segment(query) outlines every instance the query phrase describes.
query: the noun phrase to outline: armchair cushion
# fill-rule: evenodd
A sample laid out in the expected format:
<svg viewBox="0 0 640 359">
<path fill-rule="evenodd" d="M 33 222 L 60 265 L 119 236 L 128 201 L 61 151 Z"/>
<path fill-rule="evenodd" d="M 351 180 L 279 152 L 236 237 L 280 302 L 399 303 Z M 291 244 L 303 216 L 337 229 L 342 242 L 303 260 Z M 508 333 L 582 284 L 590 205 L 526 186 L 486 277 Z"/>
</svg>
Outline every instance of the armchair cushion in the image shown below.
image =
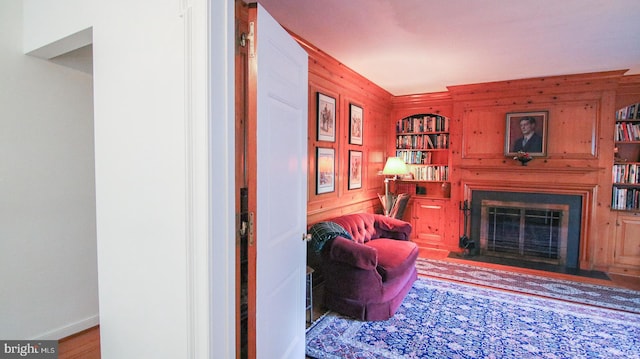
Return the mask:
<svg viewBox="0 0 640 359">
<path fill-rule="evenodd" d="M 366 246 L 376 250 L 377 254 L 377 271 L 382 277 L 383 281 L 393 280 L 415 267 L 415 262 L 418 256 L 418 249 L 414 242 L 407 241 L 403 241 L 381 238 L 376 240 L 368 242 Z"/>
<path fill-rule="evenodd" d="M 364 270 L 374 270 L 378 263 L 378 252 L 376 248 L 357 243 L 338 235 L 332 242 L 329 252 L 329 259 L 333 261 L 343 263 Z"/>
<path fill-rule="evenodd" d="M 397 219 L 380 215 L 376 215 L 376 223 L 379 234 L 379 238 L 387 238 L 403 240 L 409 240 L 411 234 L 412 228 L 410 223 Z"/>
</svg>

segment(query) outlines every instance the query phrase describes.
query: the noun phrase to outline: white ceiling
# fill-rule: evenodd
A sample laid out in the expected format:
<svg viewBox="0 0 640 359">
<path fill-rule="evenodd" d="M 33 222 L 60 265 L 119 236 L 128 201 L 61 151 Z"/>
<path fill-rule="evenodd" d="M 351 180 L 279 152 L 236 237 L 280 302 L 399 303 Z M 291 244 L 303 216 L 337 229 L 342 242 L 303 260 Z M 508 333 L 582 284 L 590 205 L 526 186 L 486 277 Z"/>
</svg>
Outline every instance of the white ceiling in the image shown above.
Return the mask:
<svg viewBox="0 0 640 359">
<path fill-rule="evenodd" d="M 546 76 L 625 69 L 631 70 L 626 74 L 640 74 L 640 0 L 258 0 L 272 16 L 287 28 L 394 95 L 446 91 L 446 86 Z"/>
</svg>

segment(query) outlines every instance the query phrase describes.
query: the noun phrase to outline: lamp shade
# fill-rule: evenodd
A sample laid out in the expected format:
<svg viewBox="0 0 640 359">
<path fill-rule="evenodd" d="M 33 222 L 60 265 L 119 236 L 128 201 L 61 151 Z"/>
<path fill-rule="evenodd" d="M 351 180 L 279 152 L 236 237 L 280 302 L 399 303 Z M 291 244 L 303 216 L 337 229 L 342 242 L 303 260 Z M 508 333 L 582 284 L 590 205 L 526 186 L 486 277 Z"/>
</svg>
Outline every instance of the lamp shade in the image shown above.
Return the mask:
<svg viewBox="0 0 640 359">
<path fill-rule="evenodd" d="M 386 163 L 382 172 L 383 175 L 401 175 L 409 173 L 409 169 L 403 160 L 399 157 L 389 157 Z"/>
</svg>

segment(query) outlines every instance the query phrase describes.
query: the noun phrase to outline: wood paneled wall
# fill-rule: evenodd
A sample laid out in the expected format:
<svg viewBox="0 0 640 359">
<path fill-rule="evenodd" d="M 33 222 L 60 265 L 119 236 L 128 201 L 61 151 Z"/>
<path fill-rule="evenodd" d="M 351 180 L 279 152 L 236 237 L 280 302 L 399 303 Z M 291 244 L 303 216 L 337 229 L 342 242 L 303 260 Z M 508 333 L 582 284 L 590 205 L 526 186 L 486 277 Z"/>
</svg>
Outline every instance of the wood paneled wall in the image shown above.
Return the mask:
<svg viewBox="0 0 640 359">
<path fill-rule="evenodd" d="M 451 118 L 451 195 L 449 213 L 455 213 L 461 201 L 471 199 L 471 190 L 490 190 L 572 194 L 582 196 L 584 205 L 580 252 L 580 268 L 607 270 L 612 258 L 612 214 L 610 210 L 611 188 L 611 170 L 614 149 L 613 134 L 615 109 L 620 106 L 617 93 L 622 86 L 629 95 L 627 102 L 632 102 L 637 86 L 636 82 L 627 80 L 623 70 L 606 72 L 548 77 L 458 86 L 451 86 L 447 93 L 406 96 L 394 98 L 393 113 L 400 117 L 408 113 L 425 112 L 429 109 L 439 110 Z M 541 111 L 549 111 L 547 156 L 533 160 L 525 167 L 504 154 L 506 114 L 512 112 Z M 447 220 L 448 249 L 457 250 L 461 216 L 450 216 Z"/>
<path fill-rule="evenodd" d="M 462 219 L 458 208 L 462 201 L 469 200 L 473 189 L 572 194 L 582 196 L 584 204 L 580 251 L 580 268 L 606 270 L 612 262 L 613 249 L 612 239 L 615 214 L 610 209 L 612 186 L 610 169 L 613 164 L 615 109 L 639 101 L 640 79 L 636 76 L 624 76 L 625 70 L 451 86 L 446 92 L 400 96 L 392 95 L 296 35 L 291 34 L 309 53 L 308 224 L 313 223 L 346 213 L 363 212 L 382 212 L 377 194 L 384 191 L 381 171 L 387 157 L 395 153 L 395 124 L 398 119 L 417 113 L 435 113 L 450 117 L 450 161 L 451 197 L 447 205 L 448 218 L 443 224 L 446 235 L 445 249 L 457 251 Z M 504 147 L 507 112 L 548 111 L 548 128 L 547 157 L 534 159 L 526 167 L 504 154 Z M 316 151 L 317 147 L 332 148 L 336 151 L 335 192 L 316 195 Z M 317 141 L 317 92 L 336 98 L 336 142 Z M 349 106 L 352 102 L 364 109 L 364 146 L 349 145 Z M 349 150 L 362 151 L 364 164 L 362 189 L 348 190 Z"/>
<path fill-rule="evenodd" d="M 384 191 L 382 175 L 377 174 L 382 170 L 389 152 L 388 145 L 394 138 L 385 124 L 389 123 L 392 95 L 342 64 L 317 48 L 293 34 L 292 35 L 309 54 L 309 93 L 308 144 L 309 161 L 308 190 L 308 224 L 313 223 L 343 214 L 359 212 L 381 213 L 381 206 L 377 194 Z M 336 98 L 336 142 L 317 141 L 317 92 Z M 316 195 L 316 151 L 318 147 L 335 149 L 336 158 L 335 169 L 335 191 Z M 349 107 L 351 103 L 363 108 L 363 145 L 349 145 Z M 362 188 L 348 190 L 349 150 L 363 151 Z"/>
</svg>

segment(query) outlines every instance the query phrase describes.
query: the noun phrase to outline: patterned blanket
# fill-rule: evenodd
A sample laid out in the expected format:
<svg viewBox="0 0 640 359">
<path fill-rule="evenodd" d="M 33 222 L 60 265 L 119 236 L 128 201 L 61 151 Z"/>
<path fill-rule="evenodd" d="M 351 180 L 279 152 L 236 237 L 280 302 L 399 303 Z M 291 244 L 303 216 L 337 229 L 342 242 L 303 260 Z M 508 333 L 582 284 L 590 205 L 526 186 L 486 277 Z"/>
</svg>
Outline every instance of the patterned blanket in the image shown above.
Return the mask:
<svg viewBox="0 0 640 359">
<path fill-rule="evenodd" d="M 315 252 L 320 252 L 326 243 L 331 240 L 339 236 L 352 240 L 353 239 L 350 233 L 346 231 L 343 227 L 336 223 L 327 221 L 319 222 L 310 227 L 308 233 L 312 235 L 311 242 L 311 246 Z"/>
</svg>

